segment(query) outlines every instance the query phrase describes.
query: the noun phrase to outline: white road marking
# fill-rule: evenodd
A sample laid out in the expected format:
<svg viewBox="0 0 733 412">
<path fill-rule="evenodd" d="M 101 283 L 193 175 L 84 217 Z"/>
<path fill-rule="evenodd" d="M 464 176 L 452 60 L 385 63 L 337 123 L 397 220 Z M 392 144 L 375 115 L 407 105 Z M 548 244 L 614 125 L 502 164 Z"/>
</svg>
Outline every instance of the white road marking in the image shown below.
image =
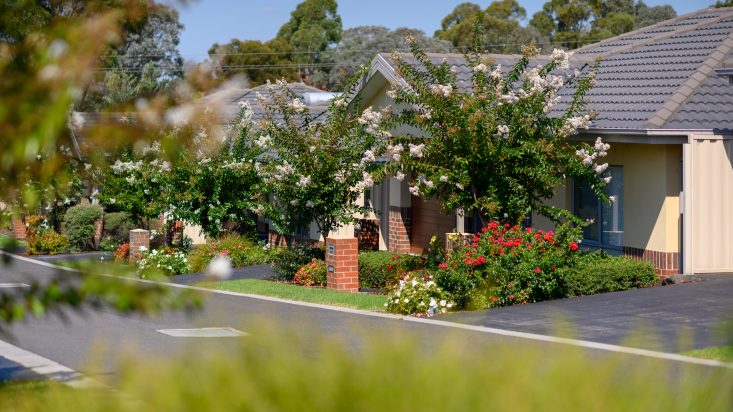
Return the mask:
<svg viewBox="0 0 733 412">
<path fill-rule="evenodd" d="M 672 353 L 649 350 L 561 337 L 480 326 L 430 319 L 405 316 L 332 306 L 314 303 L 294 301 L 273 297 L 211 289 L 193 286 L 159 282 L 144 279 L 124 278 L 107 274 L 100 274 L 104 276 L 144 283 L 161 284 L 177 288 L 195 290 L 203 292 L 241 297 L 315 308 L 372 317 L 403 320 L 409 322 L 420 323 L 503 336 L 568 345 L 578 347 L 666 360 L 692 364 L 733 369 L 733 363 L 698 358 Z M 0 253 L 19 260 L 44 266 L 74 272 L 81 272 L 76 269 L 55 265 L 21 256 L 16 255 L 0 250 Z"/>
<path fill-rule="evenodd" d="M 4 357 L 15 363 L 19 364 L 36 373 L 52 380 L 58 381 L 72 387 L 79 388 L 96 388 L 98 389 L 107 388 L 104 384 L 94 379 L 85 376 L 74 370 L 49 359 L 43 357 L 1 340 L 0 341 L 0 356 Z"/>
<path fill-rule="evenodd" d="M 26 288 L 31 286 L 25 283 L 0 283 L 0 289 L 5 288 Z"/>
<path fill-rule="evenodd" d="M 156 330 L 159 332 L 174 337 L 184 337 L 207 338 L 230 337 L 236 337 L 247 336 L 247 333 L 230 327 L 209 327 L 205 328 L 163 329 Z"/>
</svg>

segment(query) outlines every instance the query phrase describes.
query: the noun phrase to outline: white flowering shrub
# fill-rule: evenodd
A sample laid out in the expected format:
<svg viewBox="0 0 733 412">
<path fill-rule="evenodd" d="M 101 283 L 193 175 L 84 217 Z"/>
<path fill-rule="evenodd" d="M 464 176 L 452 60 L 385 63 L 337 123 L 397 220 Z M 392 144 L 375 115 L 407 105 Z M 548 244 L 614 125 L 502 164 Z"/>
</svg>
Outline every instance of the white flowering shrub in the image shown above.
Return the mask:
<svg viewBox="0 0 733 412">
<path fill-rule="evenodd" d="M 182 251 L 178 251 L 159 249 L 155 249 L 148 252 L 144 252 L 141 259 L 138 262 L 138 273 L 143 279 L 153 272 L 159 272 L 169 276 L 189 273 L 190 269 L 186 255 Z"/>
<path fill-rule="evenodd" d="M 569 176 L 587 181 L 602 200 L 609 201 L 602 189 L 609 180 L 602 177 L 607 165 L 601 161 L 610 147 L 599 139 L 594 145 L 569 142 L 568 137 L 589 126 L 593 114 L 586 111 L 584 97 L 594 83 L 597 65 L 583 65 L 581 69 L 571 67 L 569 53 L 557 49 L 547 58 L 537 58 L 538 50 L 532 45 L 523 48 L 523 55 L 513 67 L 504 68 L 489 57 L 476 52 L 464 56 L 472 70 L 470 87 L 458 86 L 456 71 L 447 61 L 436 63 L 413 41 L 409 45 L 418 65 L 403 60 L 401 54 L 393 53 L 397 71 L 406 82 L 395 83 L 388 94 L 398 104 L 408 107 L 385 121 L 384 127 L 411 126 L 421 130 L 427 138 L 402 136 L 391 143 L 405 147 L 405 152 L 394 158 L 385 171 L 398 179 L 411 178 L 409 191 L 414 195 L 430 198 L 437 197 L 446 210 L 460 209 L 477 211 L 484 220 L 498 220 L 518 223 L 534 212 L 558 220 L 572 217 L 569 212 L 546 205 L 544 201 L 552 197 L 556 187 L 565 185 Z"/>
<path fill-rule="evenodd" d="M 266 145 L 262 136 L 256 142 L 253 138 L 252 110 L 246 102 L 240 102 L 240 112 L 230 123 L 224 140 L 211 138 L 205 129 L 200 130 L 193 146 L 178 155 L 170 180 L 171 189 L 168 198 L 170 218 L 175 218 L 199 225 L 208 236 L 215 238 L 220 235 L 224 222 L 234 223 L 236 232 L 245 233 L 254 232 L 256 223 L 253 211 L 262 200 L 259 184 L 260 179 L 255 167 L 257 159 L 264 151 L 260 146 Z"/>
<path fill-rule="evenodd" d="M 384 306 L 388 312 L 409 315 L 420 315 L 432 316 L 436 314 L 446 313 L 455 308 L 455 303 L 450 300 L 447 293 L 437 286 L 433 279 L 433 276 L 426 272 L 410 272 L 389 291 L 387 302 Z"/>
<path fill-rule="evenodd" d="M 128 146 L 122 148 L 116 153 L 115 162 L 103 167 L 95 176 L 102 189 L 96 194 L 102 204 L 128 213 L 134 221 L 140 224 L 146 224 L 150 221 L 158 218 L 168 207 L 167 197 L 169 188 L 169 176 L 172 169 L 172 164 L 166 158 L 161 144 L 157 141 L 136 150 Z"/>
<path fill-rule="evenodd" d="M 256 142 L 266 153 L 261 162 L 255 165 L 262 180 L 263 192 L 268 196 L 268 202 L 262 204 L 257 211 L 269 217 L 275 229 L 282 234 L 293 233 L 314 221 L 320 233 L 325 237 L 340 226 L 354 221 L 355 213 L 368 211 L 362 207 L 355 202 L 363 192 L 375 184 L 371 174 L 380 166 L 375 160 L 384 154 L 388 133 L 381 128 L 382 118 L 389 114 L 367 108 L 359 115 L 358 107 L 351 107 L 345 97 L 337 97 L 330 102 L 328 117 L 319 120 L 297 97 L 283 80 L 270 85 L 269 97 L 258 96 L 268 115 L 261 125 Z M 352 81 L 343 96 L 349 96 L 356 82 Z M 392 155 L 399 154 L 393 149 Z"/>
</svg>

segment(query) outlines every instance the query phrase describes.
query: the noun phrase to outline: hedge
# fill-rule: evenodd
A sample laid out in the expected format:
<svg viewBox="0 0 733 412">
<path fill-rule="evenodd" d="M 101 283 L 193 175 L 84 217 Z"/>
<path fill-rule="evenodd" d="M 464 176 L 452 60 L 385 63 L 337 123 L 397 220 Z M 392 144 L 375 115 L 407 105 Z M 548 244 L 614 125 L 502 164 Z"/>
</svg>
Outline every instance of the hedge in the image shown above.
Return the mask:
<svg viewBox="0 0 733 412">
<path fill-rule="evenodd" d="M 598 252 L 583 255 L 574 267 L 565 270 L 562 277 L 564 282 L 565 291 L 567 296 L 587 295 L 610 292 L 621 291 L 636 288 L 652 286 L 660 282 L 651 263 L 633 260 L 625 257 L 614 257 Z"/>
<path fill-rule="evenodd" d="M 102 208 L 98 205 L 77 205 L 68 209 L 64 218 L 65 234 L 73 248 L 80 250 L 90 250 L 95 248 L 94 237 L 96 230 L 96 222 L 102 215 Z"/>
</svg>

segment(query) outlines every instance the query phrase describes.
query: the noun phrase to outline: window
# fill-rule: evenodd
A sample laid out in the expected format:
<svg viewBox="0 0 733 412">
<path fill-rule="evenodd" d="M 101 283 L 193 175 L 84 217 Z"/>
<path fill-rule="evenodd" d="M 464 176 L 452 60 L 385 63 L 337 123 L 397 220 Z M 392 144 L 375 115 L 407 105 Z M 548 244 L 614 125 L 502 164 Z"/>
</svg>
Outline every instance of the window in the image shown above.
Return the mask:
<svg viewBox="0 0 733 412">
<path fill-rule="evenodd" d="M 607 195 L 615 197 L 615 202 L 608 204 L 601 202 L 586 182 L 574 181 L 573 204 L 573 212 L 582 219 L 592 220 L 592 223 L 584 228 L 584 239 L 604 246 L 623 247 L 623 168 L 619 166 L 610 166 L 604 174 L 604 177 L 611 176 L 611 181 L 604 189 Z"/>
</svg>

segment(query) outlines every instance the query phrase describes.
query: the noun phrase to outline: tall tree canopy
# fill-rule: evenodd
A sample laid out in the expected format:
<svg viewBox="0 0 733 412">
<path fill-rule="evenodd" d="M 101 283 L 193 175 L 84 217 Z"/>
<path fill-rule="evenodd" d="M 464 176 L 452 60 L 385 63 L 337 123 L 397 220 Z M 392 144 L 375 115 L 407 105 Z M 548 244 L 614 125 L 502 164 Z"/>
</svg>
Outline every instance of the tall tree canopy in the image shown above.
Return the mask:
<svg viewBox="0 0 733 412">
<path fill-rule="evenodd" d="M 527 44 L 533 40 L 539 40 L 539 35 L 535 29 L 521 26 L 520 21 L 526 17 L 526 10 L 515 0 L 495 0 L 480 14 L 484 31 L 482 42 L 485 49 L 494 53 L 512 53 L 519 52 L 521 45 Z M 482 11 L 479 5 L 467 2 L 459 4 L 453 11 L 442 20 L 441 27 L 435 34 L 436 38 L 451 42 L 453 46 L 466 49 L 472 45 L 473 38 L 471 34 L 474 26 L 477 13 Z"/>
<path fill-rule="evenodd" d="M 214 62 L 214 69 L 217 76 L 223 79 L 239 74 L 245 75 L 249 81 L 251 86 L 263 85 L 267 80 L 274 80 L 282 78 L 292 81 L 299 80 L 299 75 L 293 66 L 292 53 L 292 47 L 287 41 L 280 39 L 275 39 L 265 42 L 254 40 L 243 40 L 233 39 L 228 43 L 221 45 L 215 43 L 209 50 L 210 59 Z"/>
<path fill-rule="evenodd" d="M 21 0 L 0 2 L 0 42 L 19 43 L 29 34 L 51 26 L 111 11 L 119 12 L 122 31 L 121 41 L 110 45 L 98 64 L 101 69 L 96 77 L 87 84 L 77 108 L 83 110 L 98 110 L 110 105 L 128 102 L 140 96 L 147 96 L 164 88 L 170 80 L 183 77 L 183 61 L 177 48 L 183 26 L 179 21 L 178 12 L 171 7 L 159 4 L 152 0 L 144 0 L 140 2 L 141 7 L 132 13 L 123 8 L 127 4 L 120 0 Z"/>
<path fill-rule="evenodd" d="M 661 21 L 675 17 L 676 13 L 670 5 L 649 7 L 643 1 L 625 0 L 612 0 L 608 1 L 594 0 L 590 1 L 576 0 L 550 0 L 544 4 L 542 10 L 534 14 L 528 24 L 540 32 L 542 36 L 554 44 L 569 48 L 576 48 L 588 43 L 595 42 Z"/>
</svg>

